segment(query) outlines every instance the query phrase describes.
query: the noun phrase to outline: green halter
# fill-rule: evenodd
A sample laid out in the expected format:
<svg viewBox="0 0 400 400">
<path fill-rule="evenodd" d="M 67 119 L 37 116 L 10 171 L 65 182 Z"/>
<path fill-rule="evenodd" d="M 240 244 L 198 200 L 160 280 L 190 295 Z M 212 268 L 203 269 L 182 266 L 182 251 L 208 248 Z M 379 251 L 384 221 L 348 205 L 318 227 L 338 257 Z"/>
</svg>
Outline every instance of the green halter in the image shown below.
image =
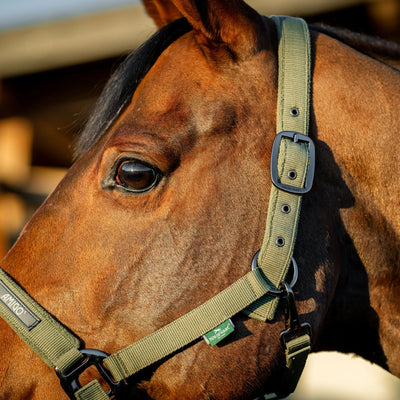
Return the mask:
<svg viewBox="0 0 400 400">
<path fill-rule="evenodd" d="M 287 17 L 273 17 L 278 29 L 279 45 L 279 75 L 277 135 L 271 157 L 271 171 L 273 183 L 270 198 L 265 236 L 258 259 L 258 266 L 233 284 L 200 306 L 148 336 L 110 356 L 97 350 L 80 350 L 80 340 L 57 321 L 25 292 L 13 279 L 0 269 L 0 315 L 31 348 L 51 367 L 56 369 L 64 389 L 71 399 L 92 400 L 106 400 L 113 396 L 117 398 L 124 385 L 123 380 L 189 344 L 243 310 L 250 316 L 264 321 L 273 319 L 279 298 L 271 294 L 284 283 L 292 258 L 301 203 L 301 195 L 311 189 L 314 167 L 314 147 L 307 135 L 308 129 L 310 93 L 310 41 L 307 26 L 303 20 Z M 292 290 L 286 283 L 280 292 L 287 295 L 287 316 L 288 328 L 281 337 L 287 356 L 286 384 L 281 393 L 289 393 L 295 389 L 310 349 L 310 333 L 308 327 L 299 323 Z M 107 395 L 96 379 L 81 389 L 78 379 L 79 375 L 90 365 L 94 365 L 112 388 Z"/>
</svg>

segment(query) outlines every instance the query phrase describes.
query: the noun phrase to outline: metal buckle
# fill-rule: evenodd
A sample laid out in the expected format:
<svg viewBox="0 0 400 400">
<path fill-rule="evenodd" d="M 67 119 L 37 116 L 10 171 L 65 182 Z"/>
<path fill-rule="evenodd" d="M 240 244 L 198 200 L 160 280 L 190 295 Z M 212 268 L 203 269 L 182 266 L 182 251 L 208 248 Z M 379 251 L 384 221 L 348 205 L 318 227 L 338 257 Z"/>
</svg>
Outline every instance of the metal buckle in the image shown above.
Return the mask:
<svg viewBox="0 0 400 400">
<path fill-rule="evenodd" d="M 293 287 L 296 283 L 298 278 L 298 267 L 296 262 L 294 258 L 292 256 L 291 260 L 291 264 L 293 267 L 293 275 L 292 280 L 289 287 Z M 275 289 L 270 289 L 269 288 L 268 293 L 269 294 L 277 296 L 282 296 L 286 294 L 285 290 Z M 258 268 L 258 263 L 257 261 L 260 250 L 258 250 L 254 256 L 252 262 L 251 266 L 251 270 Z"/>
<path fill-rule="evenodd" d="M 285 312 L 285 317 L 286 329 L 280 333 L 280 338 L 282 346 L 286 349 L 287 345 L 286 344 L 291 340 L 301 336 L 307 334 L 311 337 L 312 332 L 311 327 L 309 323 L 300 323 L 300 321 L 295 302 L 294 294 L 291 286 L 286 283 L 284 283 L 283 289 L 286 294 L 286 300 L 287 300 Z"/>
<path fill-rule="evenodd" d="M 305 135 L 298 132 L 288 131 L 283 131 L 276 135 L 273 144 L 271 156 L 271 178 L 274 185 L 278 188 L 289 193 L 302 195 L 310 191 L 313 185 L 315 166 L 315 147 L 312 139 Z M 304 143 L 308 144 L 309 158 L 309 164 L 304 187 L 298 187 L 281 183 L 278 174 L 278 157 L 280 144 L 283 138 L 291 139 L 295 143 Z"/>
<path fill-rule="evenodd" d="M 108 371 L 103 364 L 103 360 L 109 356 L 107 353 L 94 349 L 83 349 L 79 351 L 84 355 L 85 359 L 77 366 L 67 373 L 63 374 L 56 368 L 56 372 L 62 387 L 71 400 L 76 400 L 75 393 L 82 387 L 79 381 L 79 378 L 85 370 L 92 366 L 94 366 L 110 388 L 107 394 L 110 399 L 118 399 L 118 397 L 123 391 L 126 385 L 124 381 L 115 382 Z"/>
</svg>

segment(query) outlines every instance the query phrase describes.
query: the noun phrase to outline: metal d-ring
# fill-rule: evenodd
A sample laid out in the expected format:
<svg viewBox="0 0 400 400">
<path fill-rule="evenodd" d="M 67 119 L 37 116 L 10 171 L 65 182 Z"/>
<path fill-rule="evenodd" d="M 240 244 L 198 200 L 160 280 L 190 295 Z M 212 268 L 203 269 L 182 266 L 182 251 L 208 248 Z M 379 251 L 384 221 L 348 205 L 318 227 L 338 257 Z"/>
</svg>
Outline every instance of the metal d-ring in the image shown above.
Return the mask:
<svg viewBox="0 0 400 400">
<path fill-rule="evenodd" d="M 293 267 L 293 275 L 291 283 L 289 284 L 288 285 L 290 289 L 294 287 L 297 281 L 298 277 L 298 267 L 296 262 L 294 258 L 292 256 L 291 260 L 291 264 Z M 286 295 L 286 290 L 273 289 L 269 289 L 268 293 L 273 295 L 280 296 Z M 260 250 L 254 255 L 251 266 L 251 270 L 258 268 L 258 263 L 257 261 Z"/>
</svg>

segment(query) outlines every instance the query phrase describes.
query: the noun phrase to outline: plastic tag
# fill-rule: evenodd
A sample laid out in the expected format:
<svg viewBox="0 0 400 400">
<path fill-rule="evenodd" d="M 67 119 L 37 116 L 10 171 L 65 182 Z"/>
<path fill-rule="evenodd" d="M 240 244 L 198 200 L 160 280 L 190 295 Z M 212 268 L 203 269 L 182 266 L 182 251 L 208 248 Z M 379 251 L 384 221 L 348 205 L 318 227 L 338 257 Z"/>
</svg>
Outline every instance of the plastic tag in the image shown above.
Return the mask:
<svg viewBox="0 0 400 400">
<path fill-rule="evenodd" d="M 218 343 L 224 339 L 230 334 L 234 331 L 234 325 L 230 319 L 228 319 L 228 320 L 219 325 L 215 328 L 204 335 L 203 334 L 203 338 L 206 342 L 208 344 L 212 346 L 216 345 Z"/>
</svg>

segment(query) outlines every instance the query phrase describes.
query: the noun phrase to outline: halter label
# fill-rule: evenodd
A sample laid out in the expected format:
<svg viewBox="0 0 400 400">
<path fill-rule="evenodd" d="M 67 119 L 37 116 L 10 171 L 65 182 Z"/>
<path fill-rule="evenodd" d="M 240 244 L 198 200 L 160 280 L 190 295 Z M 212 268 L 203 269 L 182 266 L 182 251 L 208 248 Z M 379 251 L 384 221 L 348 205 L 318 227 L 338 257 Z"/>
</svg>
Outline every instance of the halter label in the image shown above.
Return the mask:
<svg viewBox="0 0 400 400">
<path fill-rule="evenodd" d="M 29 330 L 33 329 L 41 320 L 34 314 L 2 280 L 0 280 L 0 301 L 25 327 Z"/>
<path fill-rule="evenodd" d="M 204 335 L 203 337 L 207 344 L 213 346 L 215 345 L 224 339 L 230 334 L 234 331 L 234 325 L 230 319 L 228 319 L 228 320 L 219 325 L 215 328 Z"/>
</svg>

